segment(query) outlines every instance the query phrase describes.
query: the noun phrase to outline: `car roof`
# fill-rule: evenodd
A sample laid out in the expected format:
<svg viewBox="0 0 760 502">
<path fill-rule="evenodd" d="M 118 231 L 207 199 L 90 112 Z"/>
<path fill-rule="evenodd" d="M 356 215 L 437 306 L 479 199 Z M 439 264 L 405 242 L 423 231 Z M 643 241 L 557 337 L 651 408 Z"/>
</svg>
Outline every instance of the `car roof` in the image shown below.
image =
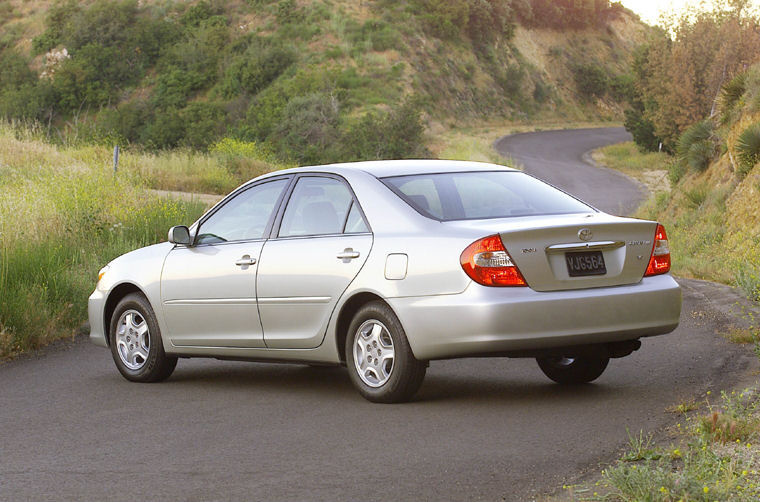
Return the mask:
<svg viewBox="0 0 760 502">
<path fill-rule="evenodd" d="M 276 175 L 306 172 L 325 172 L 339 174 L 354 171 L 362 171 L 379 178 L 386 177 L 432 173 L 460 172 L 473 171 L 514 171 L 515 169 L 506 166 L 480 162 L 448 160 L 412 159 L 414 160 L 389 160 L 340 163 L 316 166 L 306 166 L 277 171 L 269 175 Z"/>
</svg>

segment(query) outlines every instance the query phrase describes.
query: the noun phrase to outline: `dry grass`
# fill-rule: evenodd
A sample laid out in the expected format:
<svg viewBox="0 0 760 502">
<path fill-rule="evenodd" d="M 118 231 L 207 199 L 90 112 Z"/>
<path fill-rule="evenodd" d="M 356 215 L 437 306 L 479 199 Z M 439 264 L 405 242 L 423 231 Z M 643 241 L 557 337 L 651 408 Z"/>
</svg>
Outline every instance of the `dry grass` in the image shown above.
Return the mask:
<svg viewBox="0 0 760 502">
<path fill-rule="evenodd" d="M 106 160 L 106 150 L 97 147 L 63 148 L 44 143 L 33 130 L 0 124 L 0 224 L 0 358 L 42 346 L 54 340 L 71 336 L 86 319 L 87 298 L 94 287 L 97 270 L 116 256 L 136 248 L 163 240 L 169 227 L 175 224 L 189 224 L 199 216 L 206 205 L 156 197 L 145 189 L 145 183 L 139 172 L 126 170 L 115 177 Z M 162 164 L 155 160 L 154 169 Z"/>
</svg>

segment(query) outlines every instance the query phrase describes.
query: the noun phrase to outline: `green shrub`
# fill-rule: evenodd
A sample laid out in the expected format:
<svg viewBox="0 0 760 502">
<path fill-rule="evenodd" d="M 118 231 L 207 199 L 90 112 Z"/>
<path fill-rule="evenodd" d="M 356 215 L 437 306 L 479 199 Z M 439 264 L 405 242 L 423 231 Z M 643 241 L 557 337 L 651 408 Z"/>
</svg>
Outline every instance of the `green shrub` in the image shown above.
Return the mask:
<svg viewBox="0 0 760 502">
<path fill-rule="evenodd" d="M 470 0 L 466 32 L 476 47 L 482 48 L 490 44 L 498 37 L 512 38 L 515 27 L 512 21 L 512 11 L 508 2 L 501 0 Z"/>
<path fill-rule="evenodd" d="M 392 49 L 398 49 L 401 45 L 401 36 L 397 29 L 389 24 L 379 20 L 373 19 L 367 21 L 361 26 L 351 18 L 346 24 L 345 30 L 346 38 L 356 47 L 356 52 L 362 53 L 361 46 L 367 44 L 375 51 L 384 51 Z"/>
<path fill-rule="evenodd" d="M 219 91 L 223 97 L 228 99 L 241 94 L 255 95 L 266 87 L 278 77 L 296 61 L 296 54 L 292 49 L 278 44 L 270 45 L 257 39 L 240 55 L 234 58 L 225 69 L 219 87 Z"/>
<path fill-rule="evenodd" d="M 593 63 L 586 63 L 577 65 L 573 69 L 573 73 L 577 89 L 580 95 L 585 99 L 589 99 L 603 97 L 607 92 L 609 88 L 609 79 L 605 70 L 597 64 Z"/>
<path fill-rule="evenodd" d="M 503 73 L 496 74 L 496 81 L 508 97 L 517 98 L 521 93 L 522 87 L 526 74 L 525 69 L 518 63 L 507 65 Z"/>
<path fill-rule="evenodd" d="M 321 93 L 316 93 L 301 97 L 296 97 L 290 100 L 284 110 L 283 116 L 274 133 L 274 137 L 284 155 L 293 159 L 300 164 L 311 164 L 323 162 L 332 156 L 328 150 L 333 147 L 338 137 L 339 105 L 338 100 L 332 95 Z"/>
<path fill-rule="evenodd" d="M 112 138 L 123 146 L 130 143 L 139 143 L 142 139 L 146 123 L 149 123 L 152 119 L 150 108 L 146 102 L 135 102 L 133 103 L 125 103 L 116 108 L 109 109 L 105 109 L 97 115 L 97 119 L 98 127 L 102 135 Z"/>
<path fill-rule="evenodd" d="M 277 22 L 282 25 L 293 24 L 303 22 L 305 15 L 303 9 L 298 6 L 295 0 L 280 0 L 276 8 L 276 14 Z"/>
<path fill-rule="evenodd" d="M 714 133 L 714 126 L 711 120 L 708 119 L 693 125 L 684 131 L 677 142 L 676 151 L 677 158 L 688 165 L 693 169 L 700 171 L 704 171 L 708 166 L 717 152 L 717 139 Z"/>
<path fill-rule="evenodd" d="M 551 95 L 551 86 L 547 84 L 539 77 L 535 80 L 534 85 L 533 98 L 535 102 L 541 104 L 546 103 L 550 99 Z"/>
<path fill-rule="evenodd" d="M 141 141 L 144 144 L 153 149 L 164 149 L 177 147 L 185 135 L 185 124 L 182 120 L 180 113 L 174 109 L 170 109 L 157 112 L 153 121 L 146 126 L 142 134 Z"/>
<path fill-rule="evenodd" d="M 645 117 L 643 107 L 638 103 L 634 103 L 634 105 L 624 111 L 625 118 L 624 123 L 626 130 L 632 134 L 635 143 L 644 150 L 653 152 L 658 151 L 662 140 L 656 135 L 653 122 Z"/>
<path fill-rule="evenodd" d="M 191 27 L 197 27 L 201 25 L 201 23 L 216 15 L 220 14 L 221 12 L 218 8 L 214 8 L 207 0 L 201 0 L 200 2 L 187 8 L 180 18 L 180 21 L 183 25 Z"/>
<path fill-rule="evenodd" d="M 159 75 L 157 81 L 153 96 L 154 103 L 158 106 L 164 108 L 179 108 L 183 107 L 194 92 L 203 88 L 206 81 L 203 75 L 191 70 L 189 71 L 176 67 L 170 67 Z"/>
<path fill-rule="evenodd" d="M 745 177 L 760 160 L 760 123 L 756 123 L 744 130 L 738 138 L 736 143 L 736 147 L 738 154 L 739 165 L 737 167 L 737 175 L 741 178 Z"/>
<path fill-rule="evenodd" d="M 684 194 L 689 203 L 694 207 L 698 207 L 702 205 L 707 198 L 709 191 L 708 187 L 705 185 L 700 185 L 690 189 L 684 191 Z"/>
<path fill-rule="evenodd" d="M 11 49 L 6 49 L 0 53 L 0 90 L 13 89 L 17 89 L 25 85 L 35 84 L 37 79 L 36 75 L 31 71 L 25 58 L 15 50 Z"/>
<path fill-rule="evenodd" d="M 622 74 L 618 74 L 613 77 L 610 82 L 609 88 L 613 97 L 619 102 L 629 102 L 635 99 L 635 77 L 629 73 L 624 73 Z"/>
<path fill-rule="evenodd" d="M 424 128 L 419 105 L 410 99 L 387 112 L 371 112 L 358 119 L 351 120 L 344 129 L 342 134 L 340 160 L 346 161 L 412 158 L 424 158 L 430 154 L 424 146 Z"/>
<path fill-rule="evenodd" d="M 227 128 L 226 119 L 226 113 L 224 109 L 221 105 L 215 103 L 201 102 L 196 102 L 191 104 L 181 112 L 180 116 L 185 126 L 185 130 L 182 144 L 195 149 L 204 150 L 224 134 Z"/>
<path fill-rule="evenodd" d="M 427 31 L 433 35 L 442 39 L 455 39 L 459 37 L 462 27 L 466 26 L 469 18 L 469 4 L 467 0 L 451 0 L 444 2 L 440 2 L 436 0 L 414 0 L 413 4 Z"/>
<path fill-rule="evenodd" d="M 672 162 L 668 168 L 668 177 L 671 185 L 676 185 L 682 178 L 686 171 L 686 167 L 684 163 L 678 162 Z"/>
</svg>

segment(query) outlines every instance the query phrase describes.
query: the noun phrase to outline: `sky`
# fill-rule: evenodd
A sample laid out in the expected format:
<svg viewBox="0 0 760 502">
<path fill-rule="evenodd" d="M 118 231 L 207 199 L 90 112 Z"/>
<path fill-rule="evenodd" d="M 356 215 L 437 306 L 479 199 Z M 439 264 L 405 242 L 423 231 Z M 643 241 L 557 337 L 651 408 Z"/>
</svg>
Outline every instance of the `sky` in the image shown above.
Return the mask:
<svg viewBox="0 0 760 502">
<path fill-rule="evenodd" d="M 622 4 L 629 9 L 637 13 L 641 19 L 649 24 L 657 24 L 661 14 L 673 12 L 680 13 L 687 9 L 698 9 L 702 0 L 621 0 Z M 756 7 L 760 4 L 760 0 L 752 0 L 751 4 Z"/>
</svg>

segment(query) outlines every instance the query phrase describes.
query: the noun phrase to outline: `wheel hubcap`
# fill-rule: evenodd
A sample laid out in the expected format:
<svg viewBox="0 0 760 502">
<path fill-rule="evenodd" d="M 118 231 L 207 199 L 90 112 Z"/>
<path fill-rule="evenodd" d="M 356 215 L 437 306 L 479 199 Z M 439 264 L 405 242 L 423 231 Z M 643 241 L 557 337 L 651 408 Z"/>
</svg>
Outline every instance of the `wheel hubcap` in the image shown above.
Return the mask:
<svg viewBox="0 0 760 502">
<path fill-rule="evenodd" d="M 355 368 L 362 381 L 371 387 L 379 387 L 385 384 L 390 377 L 394 367 L 395 353 L 392 339 L 388 330 L 379 320 L 367 320 L 358 328 L 355 338 L 353 355 Z"/>
<path fill-rule="evenodd" d="M 148 327 L 146 322 L 140 313 L 135 310 L 127 310 L 120 317 L 116 327 L 116 337 L 117 351 L 123 364 L 131 370 L 138 370 L 144 366 L 147 361 L 150 348 L 150 340 Z"/>
<path fill-rule="evenodd" d="M 570 366 L 575 362 L 575 358 L 569 357 L 558 357 L 554 359 L 553 358 L 552 362 L 555 366 L 561 368 L 565 368 Z"/>
</svg>

